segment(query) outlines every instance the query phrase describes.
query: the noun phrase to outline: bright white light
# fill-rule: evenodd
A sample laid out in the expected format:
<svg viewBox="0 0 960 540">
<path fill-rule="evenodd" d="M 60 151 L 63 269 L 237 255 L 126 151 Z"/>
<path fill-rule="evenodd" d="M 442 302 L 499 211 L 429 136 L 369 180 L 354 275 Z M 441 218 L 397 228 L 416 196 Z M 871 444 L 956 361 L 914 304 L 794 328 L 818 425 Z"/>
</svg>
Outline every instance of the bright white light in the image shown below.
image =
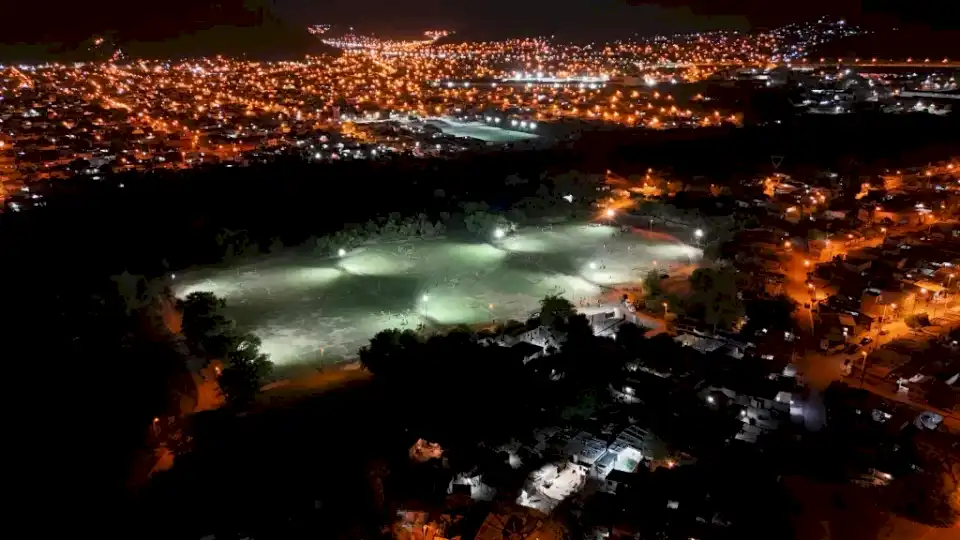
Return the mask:
<svg viewBox="0 0 960 540">
<path fill-rule="evenodd" d="M 430 299 L 429 295 L 425 294 L 422 297 L 422 301 L 424 302 L 428 302 Z"/>
<path fill-rule="evenodd" d="M 497 228 L 494 232 L 494 237 L 498 239 L 502 239 L 505 235 L 506 234 L 505 230 L 501 228 Z"/>
<path fill-rule="evenodd" d="M 533 122 L 532 121 L 529 125 L 529 128 L 532 130 L 536 130 L 537 128 L 537 123 Z"/>
<path fill-rule="evenodd" d="M 707 396 L 706 401 L 711 404 L 715 403 L 715 400 L 713 396 Z"/>
<path fill-rule="evenodd" d="M 617 214 L 616 213 L 614 209 L 610 209 L 606 210 L 606 215 L 609 217 L 613 217 Z"/>
<path fill-rule="evenodd" d="M 569 194 L 562 197 L 562 198 L 566 200 L 570 203 L 574 202 L 573 201 L 573 198 L 572 194 Z"/>
<path fill-rule="evenodd" d="M 694 233 L 697 238 L 698 238 L 702 237 L 704 233 L 703 232 L 701 229 L 696 229 Z"/>
<path fill-rule="evenodd" d="M 346 251 L 344 248 L 340 248 L 338 251 L 338 255 L 339 257 L 343 257 L 346 255 Z"/>
<path fill-rule="evenodd" d="M 518 125 L 518 121 L 516 120 L 512 120 L 511 122 L 511 126 L 515 126 L 514 127 Z"/>
<path fill-rule="evenodd" d="M 590 269 L 595 270 L 598 268 L 598 264 L 595 262 L 591 261 L 589 264 Z"/>
</svg>

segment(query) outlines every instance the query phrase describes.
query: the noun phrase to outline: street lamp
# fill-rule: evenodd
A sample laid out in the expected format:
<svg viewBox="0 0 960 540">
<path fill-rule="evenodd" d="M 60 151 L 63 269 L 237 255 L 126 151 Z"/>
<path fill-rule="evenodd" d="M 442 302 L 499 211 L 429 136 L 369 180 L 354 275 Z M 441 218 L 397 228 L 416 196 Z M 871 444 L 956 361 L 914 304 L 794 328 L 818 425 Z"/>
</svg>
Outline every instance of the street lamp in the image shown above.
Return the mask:
<svg viewBox="0 0 960 540">
<path fill-rule="evenodd" d="M 613 209 L 607 209 L 606 212 L 607 217 L 613 218 L 616 214 L 615 210 Z"/>
<path fill-rule="evenodd" d="M 699 238 L 703 237 L 704 233 L 702 229 L 696 229 L 694 232 L 695 237 Z"/>
<path fill-rule="evenodd" d="M 875 341 L 874 349 L 878 349 L 882 338 L 881 334 L 883 330 L 884 323 L 886 322 L 886 316 L 887 308 L 889 307 L 895 312 L 897 308 L 897 304 L 895 303 L 888 304 L 890 305 L 885 304 L 877 330 L 876 343 Z"/>
<path fill-rule="evenodd" d="M 663 302 L 664 314 L 664 318 L 665 322 L 668 317 L 668 304 L 667 302 Z"/>
<path fill-rule="evenodd" d="M 860 387 L 863 388 L 864 384 L 866 372 L 866 362 L 868 354 L 866 351 L 861 351 L 862 359 L 861 374 Z"/>
<path fill-rule="evenodd" d="M 427 294 L 423 294 L 421 298 L 421 315 L 424 317 L 428 316 L 427 315 L 427 304 L 430 300 L 430 296 Z"/>
<path fill-rule="evenodd" d="M 889 307 L 893 309 L 895 311 L 897 307 L 897 303 L 893 303 L 888 305 L 886 303 L 884 306 L 883 312 L 881 318 L 881 324 L 886 318 L 886 314 L 888 306 Z"/>
<path fill-rule="evenodd" d="M 339 257 L 343 257 L 346 255 L 346 251 L 344 248 L 340 248 L 338 251 L 338 255 Z"/>
<path fill-rule="evenodd" d="M 501 239 L 505 237 L 506 231 L 502 228 L 496 228 L 494 232 L 494 237 L 497 239 Z"/>
</svg>

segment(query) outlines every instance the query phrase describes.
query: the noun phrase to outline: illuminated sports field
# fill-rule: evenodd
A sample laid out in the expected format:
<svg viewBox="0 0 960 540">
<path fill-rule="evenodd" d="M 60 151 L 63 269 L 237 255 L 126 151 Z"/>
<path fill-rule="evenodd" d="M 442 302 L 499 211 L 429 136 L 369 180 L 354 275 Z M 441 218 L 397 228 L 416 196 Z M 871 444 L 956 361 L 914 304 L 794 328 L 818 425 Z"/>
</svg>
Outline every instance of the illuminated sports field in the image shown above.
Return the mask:
<svg viewBox="0 0 960 540">
<path fill-rule="evenodd" d="M 461 122 L 448 118 L 444 118 L 440 120 L 432 122 L 446 134 L 464 137 L 469 137 L 487 142 L 502 143 L 515 142 L 521 140 L 536 139 L 537 135 L 520 131 L 502 129 L 498 127 L 479 122 Z"/>
<path fill-rule="evenodd" d="M 280 256 L 264 262 L 223 271 L 198 271 L 181 276 L 176 291 L 180 297 L 195 291 L 210 291 L 227 300 L 229 313 L 243 329 L 255 332 L 263 340 L 263 349 L 277 365 L 334 363 L 352 355 L 377 332 L 385 328 L 416 328 L 422 323 L 428 326 L 527 318 L 546 294 L 562 294 L 576 304 L 582 298 L 597 298 L 606 286 L 637 281 L 651 268 L 654 259 L 662 264 L 682 262 L 699 255 L 699 251 L 683 244 L 652 242 L 632 233 L 616 236 L 616 228 L 585 225 L 565 225 L 546 229 L 524 229 L 506 238 L 485 244 L 438 240 L 375 244 L 356 249 L 341 257 L 327 258 L 310 255 Z"/>
</svg>

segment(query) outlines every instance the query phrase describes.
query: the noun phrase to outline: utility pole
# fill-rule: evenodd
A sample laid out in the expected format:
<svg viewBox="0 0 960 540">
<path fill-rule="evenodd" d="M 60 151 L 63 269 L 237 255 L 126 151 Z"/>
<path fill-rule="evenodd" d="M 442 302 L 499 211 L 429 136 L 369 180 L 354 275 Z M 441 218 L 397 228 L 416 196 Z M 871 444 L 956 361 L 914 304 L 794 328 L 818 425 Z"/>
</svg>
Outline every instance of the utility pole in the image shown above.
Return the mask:
<svg viewBox="0 0 960 540">
<path fill-rule="evenodd" d="M 867 351 L 861 351 L 862 357 L 861 375 L 860 380 L 860 388 L 864 387 L 866 371 Z"/>
</svg>

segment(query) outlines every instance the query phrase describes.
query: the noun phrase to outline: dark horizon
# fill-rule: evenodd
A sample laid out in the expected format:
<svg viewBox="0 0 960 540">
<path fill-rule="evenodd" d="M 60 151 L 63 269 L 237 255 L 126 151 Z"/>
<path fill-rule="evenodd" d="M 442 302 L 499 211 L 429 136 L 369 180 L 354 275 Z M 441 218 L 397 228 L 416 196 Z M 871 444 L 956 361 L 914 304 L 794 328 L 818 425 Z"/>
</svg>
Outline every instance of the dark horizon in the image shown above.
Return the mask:
<svg viewBox="0 0 960 540">
<path fill-rule="evenodd" d="M 431 0 L 414 0 L 400 3 L 388 0 L 327 0 L 319 3 L 306 0 L 172 0 L 146 7 L 116 0 L 93 0 L 80 4 L 37 0 L 17 5 L 7 12 L 17 24 L 4 30 L 3 42 L 76 42 L 98 33 L 114 33 L 126 40 L 160 40 L 218 25 L 247 26 L 261 24 L 264 17 L 275 17 L 293 29 L 323 22 L 344 29 L 353 25 L 358 31 L 393 37 L 414 36 L 429 28 L 452 29 L 470 39 L 499 39 L 516 36 L 549 35 L 580 40 L 712 30 L 749 30 L 814 19 L 824 15 L 841 17 L 876 28 L 896 26 L 948 29 L 952 22 L 934 0 L 897 3 L 890 0 L 807 0 L 785 10 L 763 0 L 529 0 L 522 2 L 503 0 L 464 0 L 454 3 Z"/>
</svg>

